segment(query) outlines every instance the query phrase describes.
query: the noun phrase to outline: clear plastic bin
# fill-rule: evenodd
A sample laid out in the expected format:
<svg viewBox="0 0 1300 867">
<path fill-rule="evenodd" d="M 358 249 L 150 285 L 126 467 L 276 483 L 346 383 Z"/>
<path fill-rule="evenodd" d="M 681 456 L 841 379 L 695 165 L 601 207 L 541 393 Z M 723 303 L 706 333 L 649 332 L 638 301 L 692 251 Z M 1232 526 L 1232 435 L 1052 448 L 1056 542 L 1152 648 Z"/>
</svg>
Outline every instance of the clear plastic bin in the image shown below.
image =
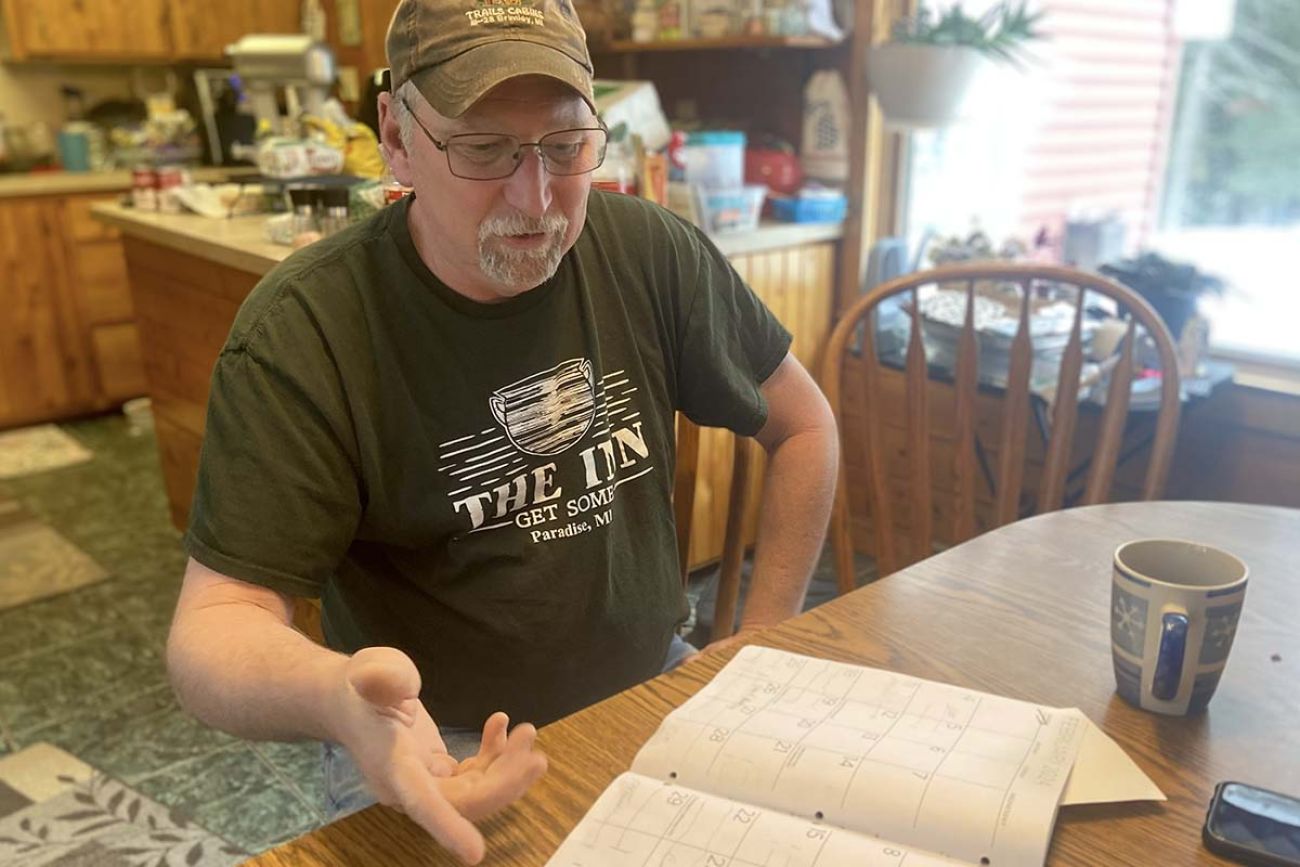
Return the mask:
<svg viewBox="0 0 1300 867">
<path fill-rule="evenodd" d="M 695 187 L 702 227 L 707 233 L 716 234 L 751 231 L 758 227 L 760 214 L 768 188 L 761 185 L 747 185 L 740 187 L 717 189 Z"/>
<path fill-rule="evenodd" d="M 685 167 L 685 180 L 694 185 L 722 189 L 740 188 L 744 182 L 744 156 L 746 137 L 744 132 L 717 130 L 688 133 L 684 147 Z"/>
</svg>

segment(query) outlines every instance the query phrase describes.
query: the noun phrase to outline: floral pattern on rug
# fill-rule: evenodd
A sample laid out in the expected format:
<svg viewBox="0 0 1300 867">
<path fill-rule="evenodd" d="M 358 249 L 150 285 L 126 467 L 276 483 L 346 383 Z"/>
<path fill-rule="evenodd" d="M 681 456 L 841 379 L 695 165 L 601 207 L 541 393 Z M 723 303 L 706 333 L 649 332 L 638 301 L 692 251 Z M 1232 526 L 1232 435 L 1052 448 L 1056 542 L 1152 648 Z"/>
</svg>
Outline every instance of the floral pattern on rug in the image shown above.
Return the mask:
<svg viewBox="0 0 1300 867">
<path fill-rule="evenodd" d="M 75 867 L 79 865 L 138 867 L 225 867 L 245 861 L 249 854 L 102 773 L 96 772 L 82 781 L 63 774 L 57 779 L 67 787 L 55 797 L 22 808 L 0 819 L 0 863 L 10 867 Z"/>
</svg>

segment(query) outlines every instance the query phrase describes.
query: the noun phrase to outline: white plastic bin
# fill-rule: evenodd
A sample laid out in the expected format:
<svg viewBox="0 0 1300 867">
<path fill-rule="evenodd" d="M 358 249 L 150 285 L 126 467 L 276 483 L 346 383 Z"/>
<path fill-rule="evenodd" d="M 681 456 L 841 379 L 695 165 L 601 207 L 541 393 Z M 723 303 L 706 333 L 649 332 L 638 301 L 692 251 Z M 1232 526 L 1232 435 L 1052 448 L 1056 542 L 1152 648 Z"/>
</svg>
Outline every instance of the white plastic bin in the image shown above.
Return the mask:
<svg viewBox="0 0 1300 867">
<path fill-rule="evenodd" d="M 717 234 L 751 231 L 758 227 L 760 214 L 768 188 L 759 184 L 722 189 L 695 187 L 702 227 L 707 233 Z"/>
</svg>

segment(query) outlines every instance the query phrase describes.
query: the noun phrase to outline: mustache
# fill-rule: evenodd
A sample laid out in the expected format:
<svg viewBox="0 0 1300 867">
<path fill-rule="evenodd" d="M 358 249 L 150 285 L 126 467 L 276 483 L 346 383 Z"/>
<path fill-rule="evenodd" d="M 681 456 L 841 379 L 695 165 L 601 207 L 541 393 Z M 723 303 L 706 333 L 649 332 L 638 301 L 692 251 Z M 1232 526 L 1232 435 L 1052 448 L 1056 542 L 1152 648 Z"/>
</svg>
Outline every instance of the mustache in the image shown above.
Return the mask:
<svg viewBox="0 0 1300 867">
<path fill-rule="evenodd" d="M 494 237 L 529 234 L 562 235 L 568 228 L 569 220 L 562 212 L 550 212 L 537 219 L 521 213 L 489 218 L 479 226 L 479 240 L 483 241 Z"/>
</svg>

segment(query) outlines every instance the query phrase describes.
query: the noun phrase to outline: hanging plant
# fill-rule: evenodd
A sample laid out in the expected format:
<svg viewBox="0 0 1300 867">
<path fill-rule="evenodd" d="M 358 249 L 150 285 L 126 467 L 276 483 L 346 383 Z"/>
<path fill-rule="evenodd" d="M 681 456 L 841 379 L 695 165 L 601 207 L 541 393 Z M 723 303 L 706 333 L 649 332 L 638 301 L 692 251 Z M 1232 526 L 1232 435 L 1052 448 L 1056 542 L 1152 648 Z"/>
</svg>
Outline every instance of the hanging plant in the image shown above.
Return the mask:
<svg viewBox="0 0 1300 867">
<path fill-rule="evenodd" d="M 960 1 L 938 16 L 922 2 L 915 15 L 901 18 L 894 24 L 891 41 L 895 43 L 956 46 L 972 48 L 992 60 L 1004 62 L 1023 68 L 1027 57 L 1025 49 L 1027 43 L 1044 37 L 1034 28 L 1043 18 L 1044 12 L 1029 12 L 1027 0 L 1000 3 L 978 17 L 967 15 Z"/>
<path fill-rule="evenodd" d="M 915 14 L 896 21 L 890 41 L 870 47 L 867 66 L 871 85 L 887 121 L 894 127 L 913 128 L 942 127 L 956 120 L 970 85 L 990 63 L 1000 62 L 1023 68 L 1028 58 L 1026 44 L 1043 36 L 1036 28 L 1044 13 L 1029 11 L 1027 0 L 1007 1 L 978 16 L 967 15 L 960 2 L 938 14 L 923 2 Z"/>
</svg>

